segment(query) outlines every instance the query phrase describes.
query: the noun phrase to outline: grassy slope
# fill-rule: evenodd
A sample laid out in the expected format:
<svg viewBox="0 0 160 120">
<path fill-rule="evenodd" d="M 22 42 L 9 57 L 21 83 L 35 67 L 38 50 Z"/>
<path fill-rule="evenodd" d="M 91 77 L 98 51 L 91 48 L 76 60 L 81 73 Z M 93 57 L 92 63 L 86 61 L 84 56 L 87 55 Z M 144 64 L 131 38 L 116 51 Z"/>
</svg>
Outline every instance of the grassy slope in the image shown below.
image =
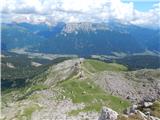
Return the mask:
<svg viewBox="0 0 160 120">
<path fill-rule="evenodd" d="M 127 101 L 123 100 L 122 99 L 111 95 L 105 92 L 99 87 L 94 84 L 94 83 L 89 80 L 82 80 L 74 79 L 70 79 L 61 83 L 59 86 L 63 88 L 64 91 L 63 94 L 65 96 L 68 98 L 71 98 L 74 103 L 83 103 L 87 106 L 84 109 L 71 111 L 71 113 L 72 115 L 77 114 L 82 111 L 86 112 L 87 111 L 97 111 L 99 112 L 102 106 L 107 106 L 121 113 L 124 109 L 128 107 L 131 104 Z"/>
<path fill-rule="evenodd" d="M 63 88 L 64 92 L 63 91 L 62 95 L 68 98 L 71 98 L 74 103 L 83 103 L 87 106 L 84 109 L 76 110 L 71 111 L 69 114 L 74 115 L 79 114 L 77 113 L 84 111 L 82 112 L 91 111 L 95 111 L 99 112 L 102 107 L 103 106 L 107 106 L 120 113 L 123 113 L 121 112 L 131 104 L 129 102 L 118 97 L 113 96 L 108 93 L 107 93 L 102 89 L 99 86 L 95 85 L 91 79 L 80 80 L 75 78 L 73 79 L 71 78 L 67 80 L 60 83 L 59 86 Z M 94 60 L 89 59 L 84 61 L 83 66 L 84 67 L 92 73 L 94 73 L 108 70 L 111 71 L 125 71 L 128 69 L 124 66 L 119 64 L 113 63 L 107 63 L 95 60 Z"/>
<path fill-rule="evenodd" d="M 155 102 L 154 103 L 151 107 L 151 115 L 155 116 L 160 118 L 160 100 Z"/>
<path fill-rule="evenodd" d="M 33 104 L 33 105 L 25 107 L 23 111 L 21 111 L 23 112 L 18 115 L 18 120 L 26 119 L 27 120 L 31 120 L 32 113 L 36 111 L 38 111 L 42 108 L 38 105 L 36 104 Z"/>
<path fill-rule="evenodd" d="M 89 60 L 85 60 L 84 65 L 89 71 L 94 72 L 98 72 L 107 70 L 110 71 L 126 71 L 127 69 L 128 68 L 124 66 L 119 64 L 113 63 L 107 63 L 100 61 L 88 59 Z"/>
<path fill-rule="evenodd" d="M 84 112 L 89 111 L 97 111 L 99 112 L 102 106 L 107 106 L 111 108 L 120 113 L 131 104 L 129 102 L 118 97 L 112 96 L 109 94 L 103 91 L 100 87 L 95 85 L 89 78 L 86 80 L 79 80 L 79 78 L 75 79 L 72 78 L 75 76 L 73 76 L 67 80 L 64 81 L 59 83 L 57 87 L 60 87 L 65 91 L 61 94 L 64 96 L 68 98 L 71 98 L 74 103 L 83 103 L 87 106 L 85 108 L 77 110 L 74 110 L 69 113 L 71 115 L 75 115 L 82 111 Z M 94 72 L 98 72 L 106 70 L 120 71 L 127 70 L 125 67 L 117 64 L 110 64 L 98 61 L 92 60 L 86 60 L 84 63 L 84 67 L 88 69 L 90 68 L 94 70 L 93 71 Z M 22 90 L 18 91 L 22 94 L 19 94 L 17 98 L 20 100 L 26 99 L 35 91 L 44 90 L 42 89 L 47 89 L 47 86 L 39 85 L 35 85 L 33 86 L 27 87 Z M 3 97 L 3 102 L 6 97 L 4 95 Z M 91 72 L 92 72 L 92 70 L 90 71 Z"/>
</svg>

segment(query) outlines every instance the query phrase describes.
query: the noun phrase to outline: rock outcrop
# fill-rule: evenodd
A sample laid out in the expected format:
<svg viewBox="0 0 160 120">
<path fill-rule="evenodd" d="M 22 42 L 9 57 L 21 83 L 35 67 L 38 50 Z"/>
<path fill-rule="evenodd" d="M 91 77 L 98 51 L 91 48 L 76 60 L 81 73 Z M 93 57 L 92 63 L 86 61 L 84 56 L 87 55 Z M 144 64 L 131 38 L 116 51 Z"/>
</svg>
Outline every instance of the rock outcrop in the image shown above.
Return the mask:
<svg viewBox="0 0 160 120">
<path fill-rule="evenodd" d="M 80 74 L 81 70 L 80 65 L 83 60 L 84 59 L 70 59 L 72 60 L 67 60 L 63 62 L 58 64 L 51 67 L 50 68 L 48 71 L 47 79 L 45 80 L 44 84 L 49 86 L 54 85 L 56 85 L 56 83 L 61 81 L 65 80 L 74 75 L 76 75 Z"/>
</svg>

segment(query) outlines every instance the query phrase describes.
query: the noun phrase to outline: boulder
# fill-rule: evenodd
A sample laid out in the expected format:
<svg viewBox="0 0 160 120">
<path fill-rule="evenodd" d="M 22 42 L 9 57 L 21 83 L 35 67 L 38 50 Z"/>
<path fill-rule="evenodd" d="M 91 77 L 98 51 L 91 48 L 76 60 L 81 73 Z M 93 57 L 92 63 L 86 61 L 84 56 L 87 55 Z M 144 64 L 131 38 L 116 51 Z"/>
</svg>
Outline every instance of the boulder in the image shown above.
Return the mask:
<svg viewBox="0 0 160 120">
<path fill-rule="evenodd" d="M 101 114 L 98 120 L 116 120 L 118 115 L 118 113 L 109 108 L 105 107 L 103 107 L 101 113 Z"/>
<path fill-rule="evenodd" d="M 151 102 L 145 102 L 143 103 L 144 107 L 147 107 L 145 108 L 152 106 L 154 104 Z"/>
</svg>

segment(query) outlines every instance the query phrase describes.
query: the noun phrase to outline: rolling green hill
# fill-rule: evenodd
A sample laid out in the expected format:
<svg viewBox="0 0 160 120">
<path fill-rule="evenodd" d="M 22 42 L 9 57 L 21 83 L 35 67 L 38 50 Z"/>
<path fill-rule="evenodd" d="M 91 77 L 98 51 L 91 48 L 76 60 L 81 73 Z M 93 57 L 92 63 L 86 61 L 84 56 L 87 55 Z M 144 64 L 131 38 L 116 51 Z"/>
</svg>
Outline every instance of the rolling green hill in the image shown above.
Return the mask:
<svg viewBox="0 0 160 120">
<path fill-rule="evenodd" d="M 88 70 L 92 72 L 105 71 L 105 70 L 108 71 L 127 71 L 127 67 L 124 66 L 119 64 L 113 63 L 108 63 L 100 61 L 89 59 L 84 62 L 84 66 L 88 69 L 90 69 Z"/>
</svg>

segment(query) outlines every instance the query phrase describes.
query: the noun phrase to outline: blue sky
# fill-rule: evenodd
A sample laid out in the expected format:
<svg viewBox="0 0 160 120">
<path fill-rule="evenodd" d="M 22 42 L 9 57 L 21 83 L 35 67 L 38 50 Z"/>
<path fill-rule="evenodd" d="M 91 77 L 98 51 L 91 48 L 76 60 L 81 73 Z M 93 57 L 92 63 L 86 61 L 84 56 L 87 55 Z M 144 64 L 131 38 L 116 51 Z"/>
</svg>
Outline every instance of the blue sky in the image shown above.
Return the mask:
<svg viewBox="0 0 160 120">
<path fill-rule="evenodd" d="M 140 11 L 143 11 L 144 12 L 149 10 L 153 8 L 154 4 L 158 4 L 156 3 L 160 2 L 160 0 L 122 0 L 122 1 L 127 3 L 132 2 L 134 3 L 135 10 L 136 9 Z"/>
</svg>

